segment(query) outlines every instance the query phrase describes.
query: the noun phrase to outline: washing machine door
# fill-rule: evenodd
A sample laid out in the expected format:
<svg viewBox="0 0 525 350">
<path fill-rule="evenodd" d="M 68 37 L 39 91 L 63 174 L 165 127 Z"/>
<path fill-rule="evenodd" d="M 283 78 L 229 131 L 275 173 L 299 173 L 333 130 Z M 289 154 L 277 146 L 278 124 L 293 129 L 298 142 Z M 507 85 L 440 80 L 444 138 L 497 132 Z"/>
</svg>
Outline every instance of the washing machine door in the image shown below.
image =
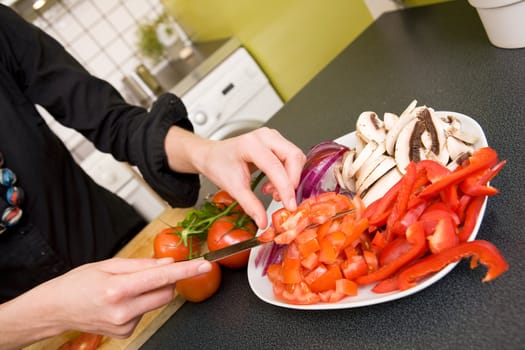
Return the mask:
<svg viewBox="0 0 525 350">
<path fill-rule="evenodd" d="M 220 140 L 233 137 L 251 131 L 260 127 L 264 124 L 262 121 L 254 120 L 236 120 L 224 124 L 210 134 L 208 138 L 212 140 Z"/>
</svg>

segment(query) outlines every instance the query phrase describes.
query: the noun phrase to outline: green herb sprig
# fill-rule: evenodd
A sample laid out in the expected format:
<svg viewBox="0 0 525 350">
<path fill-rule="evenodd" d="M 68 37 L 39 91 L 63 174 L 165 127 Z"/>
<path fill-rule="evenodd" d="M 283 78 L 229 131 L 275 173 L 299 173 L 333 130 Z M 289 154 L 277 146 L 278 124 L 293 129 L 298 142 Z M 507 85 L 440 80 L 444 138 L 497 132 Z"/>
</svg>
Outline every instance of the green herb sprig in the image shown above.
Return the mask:
<svg viewBox="0 0 525 350">
<path fill-rule="evenodd" d="M 173 233 L 179 234 L 184 245 L 188 246 L 188 236 L 196 236 L 203 241 L 207 236 L 208 231 L 212 224 L 218 219 L 225 216 L 236 213 L 236 208 L 239 202 L 235 201 L 225 208 L 218 205 L 212 202 L 206 201 L 200 209 L 193 209 L 188 212 L 182 221 L 177 224 L 177 226 L 182 227 L 182 230 Z M 262 179 L 266 176 L 261 171 L 251 183 L 251 189 L 254 190 Z M 244 213 L 239 220 L 245 220 L 249 219 L 248 215 Z"/>
</svg>

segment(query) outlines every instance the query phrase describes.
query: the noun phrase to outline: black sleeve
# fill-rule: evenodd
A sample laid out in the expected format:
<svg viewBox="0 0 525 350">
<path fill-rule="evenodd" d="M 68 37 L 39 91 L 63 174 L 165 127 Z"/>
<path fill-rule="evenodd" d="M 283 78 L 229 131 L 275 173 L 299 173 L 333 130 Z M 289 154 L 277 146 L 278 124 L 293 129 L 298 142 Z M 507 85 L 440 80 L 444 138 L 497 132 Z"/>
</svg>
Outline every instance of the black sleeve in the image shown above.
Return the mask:
<svg viewBox="0 0 525 350">
<path fill-rule="evenodd" d="M 173 94 L 166 94 L 160 97 L 149 112 L 140 107 L 129 105 L 110 84 L 89 74 L 59 43 L 39 29 L 21 19 L 15 12 L 7 7 L 0 5 L 0 61 L 13 76 L 19 88 L 32 103 L 40 105 L 50 112 L 59 122 L 78 131 L 91 141 L 101 151 L 110 153 L 118 160 L 127 162 L 138 167 L 147 182 L 172 206 L 181 207 L 189 206 L 195 203 L 199 189 L 199 175 L 174 173 L 168 168 L 164 145 L 164 139 L 170 126 L 177 125 L 193 132 L 186 110 L 181 100 Z"/>
</svg>

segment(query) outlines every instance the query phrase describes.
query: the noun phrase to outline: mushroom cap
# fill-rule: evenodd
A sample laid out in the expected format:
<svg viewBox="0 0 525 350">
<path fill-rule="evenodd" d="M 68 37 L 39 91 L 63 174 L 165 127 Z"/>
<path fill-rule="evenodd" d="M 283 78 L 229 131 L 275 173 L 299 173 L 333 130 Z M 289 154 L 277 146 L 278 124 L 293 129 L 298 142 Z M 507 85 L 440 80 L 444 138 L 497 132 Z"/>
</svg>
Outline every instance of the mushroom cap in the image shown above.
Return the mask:
<svg viewBox="0 0 525 350">
<path fill-rule="evenodd" d="M 384 142 L 386 134 L 383 121 L 379 118 L 375 112 L 367 111 L 361 113 L 357 120 L 356 127 L 356 132 L 364 141 L 369 142 L 374 141 L 380 143 Z"/>
</svg>

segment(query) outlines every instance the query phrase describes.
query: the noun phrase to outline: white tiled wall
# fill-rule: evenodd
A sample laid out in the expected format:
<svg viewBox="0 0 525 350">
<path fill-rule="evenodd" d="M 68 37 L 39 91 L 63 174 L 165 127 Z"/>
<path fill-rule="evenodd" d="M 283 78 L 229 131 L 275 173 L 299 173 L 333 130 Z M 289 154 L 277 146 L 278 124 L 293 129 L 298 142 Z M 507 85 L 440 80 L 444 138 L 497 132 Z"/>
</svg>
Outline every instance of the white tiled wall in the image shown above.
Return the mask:
<svg viewBox="0 0 525 350">
<path fill-rule="evenodd" d="M 134 70 L 136 66 L 142 63 L 137 48 L 138 37 L 137 32 L 139 24 L 153 20 L 159 16 L 163 10 L 160 0 L 58 0 L 48 9 L 38 12 L 38 16 L 33 22 L 64 45 L 69 52 L 93 74 L 110 82 L 119 90 L 122 85 L 122 78 Z"/>
</svg>

